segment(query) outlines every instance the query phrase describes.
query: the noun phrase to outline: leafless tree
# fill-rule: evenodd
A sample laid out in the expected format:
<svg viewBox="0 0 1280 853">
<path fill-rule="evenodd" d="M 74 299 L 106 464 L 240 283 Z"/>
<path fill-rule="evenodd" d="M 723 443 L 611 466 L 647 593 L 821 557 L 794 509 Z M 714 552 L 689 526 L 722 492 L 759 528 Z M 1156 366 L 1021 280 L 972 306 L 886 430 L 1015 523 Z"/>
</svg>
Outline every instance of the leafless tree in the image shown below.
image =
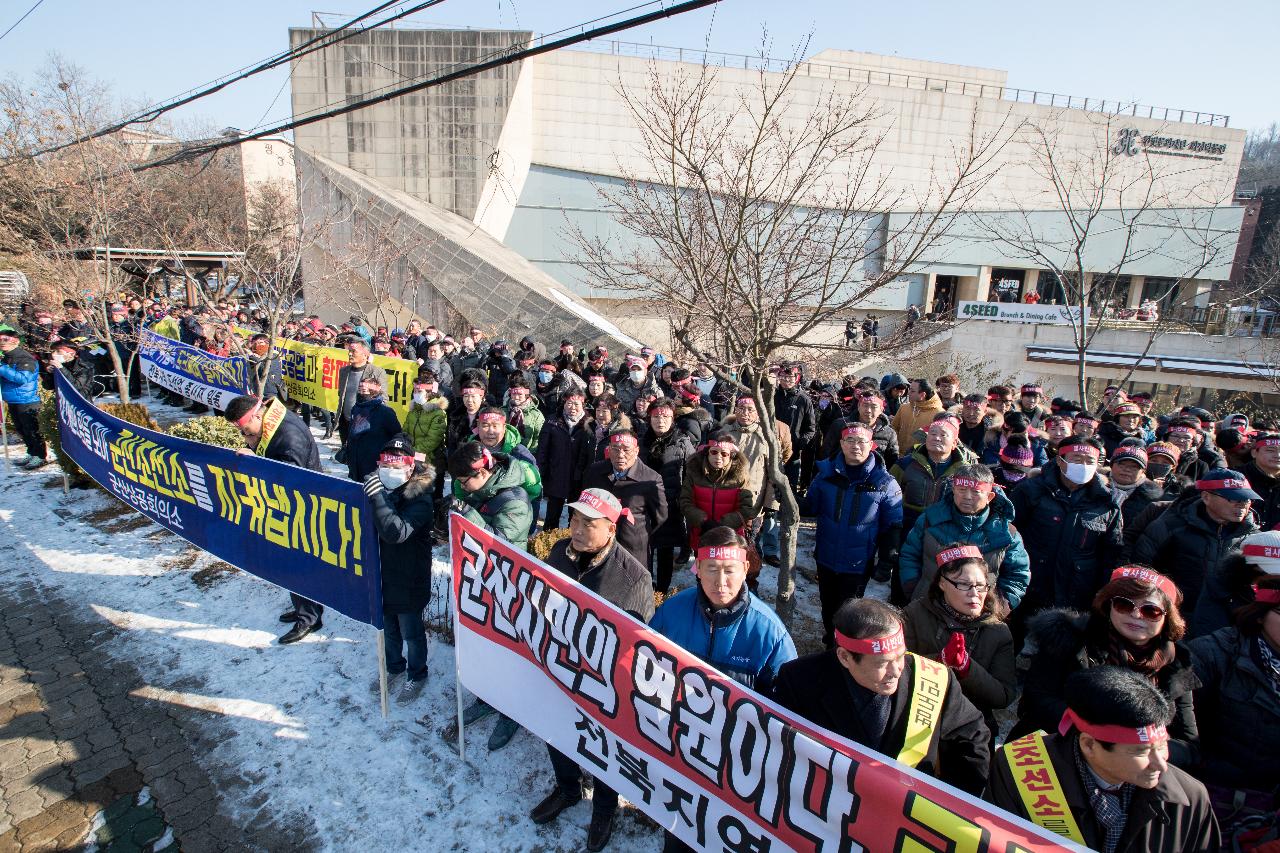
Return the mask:
<svg viewBox="0 0 1280 853">
<path fill-rule="evenodd" d="M 895 178 L 882 152 L 892 122 L 864 92 L 843 93 L 830 84 L 818 94 L 797 91 L 798 63 L 779 73 L 759 72 L 740 88 L 722 84 L 715 69 L 661 71 L 652 64 L 645 87 L 616 86 L 640 134 L 639 168 L 620 163 L 621 183 L 598 189 L 607 209 L 632 239 L 626 242 L 573 230 L 582 266 L 594 284 L 663 307 L 679 347 L 754 398 L 768 450 L 767 476 L 780 503 L 781 555 L 776 608 L 785 621 L 793 614 L 795 538 L 799 509 L 784 473 L 774 416 L 774 388 L 767 368 L 788 351 L 802 347 L 821 326 L 842 322 L 876 292 L 912 269 L 926 250 L 950 230 L 959 212 L 966 210 L 994 174 L 993 162 L 1010 134 L 1006 125 L 981 133 L 976 116 L 967 136 L 957 140 L 949 160 L 935 171 L 926 189 L 918 194 Z"/>
<path fill-rule="evenodd" d="M 1214 209 L 1223 202 L 1220 186 L 1209 166 L 1156 154 L 1139 145 L 1121 116 L 1073 112 L 1070 131 L 1063 115 L 1023 124 L 1019 141 L 1039 185 L 1011 200 L 1011 212 L 978 214 L 974 219 L 986 238 L 995 240 L 1011 257 L 1057 281 L 1064 306 L 1063 317 L 1073 332 L 1078 399 L 1087 403 L 1087 352 L 1100 332 L 1127 312 L 1128 270 L 1157 259 L 1168 269 L 1168 283 L 1148 300 L 1162 307 L 1162 321 L 1149 324 L 1147 350 L 1194 299 L 1184 286 L 1233 257 L 1236 238 L 1225 213 Z M 1078 126 L 1087 117 L 1092 124 L 1092 141 L 1081 141 Z M 1188 199 L 1198 203 L 1198 209 L 1188 209 Z"/>
</svg>

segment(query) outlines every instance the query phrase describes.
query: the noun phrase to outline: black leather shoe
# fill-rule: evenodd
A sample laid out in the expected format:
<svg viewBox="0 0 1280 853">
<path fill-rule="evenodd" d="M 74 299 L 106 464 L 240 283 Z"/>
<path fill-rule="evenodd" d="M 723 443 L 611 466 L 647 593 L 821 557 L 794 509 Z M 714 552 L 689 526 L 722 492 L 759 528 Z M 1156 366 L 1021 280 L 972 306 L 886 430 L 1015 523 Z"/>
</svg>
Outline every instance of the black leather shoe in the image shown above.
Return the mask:
<svg viewBox="0 0 1280 853">
<path fill-rule="evenodd" d="M 531 810 L 530 819 L 536 824 L 546 824 L 557 818 L 560 813 L 581 801 L 581 794 L 574 796 L 564 794 L 558 786 L 547 797 Z"/>
<path fill-rule="evenodd" d="M 314 632 L 322 628 L 322 623 L 318 621 L 308 626 L 297 624 L 288 632 L 278 639 L 278 643 L 282 645 L 292 644 L 300 640 L 309 634 Z"/>
<path fill-rule="evenodd" d="M 295 610 L 289 610 L 282 613 L 279 617 L 280 622 L 285 623 L 296 622 L 299 617 Z"/>
<path fill-rule="evenodd" d="M 614 826 L 615 811 L 607 814 L 593 814 L 588 830 L 586 849 L 592 853 L 598 853 L 606 847 L 611 837 Z"/>
</svg>

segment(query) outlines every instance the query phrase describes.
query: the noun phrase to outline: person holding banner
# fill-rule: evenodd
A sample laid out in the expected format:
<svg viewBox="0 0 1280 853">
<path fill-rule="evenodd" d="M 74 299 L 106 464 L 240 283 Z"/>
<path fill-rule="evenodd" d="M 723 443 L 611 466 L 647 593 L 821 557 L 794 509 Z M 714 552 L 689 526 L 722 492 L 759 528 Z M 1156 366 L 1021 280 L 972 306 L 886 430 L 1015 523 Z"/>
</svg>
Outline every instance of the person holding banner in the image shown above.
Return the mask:
<svg viewBox="0 0 1280 853">
<path fill-rule="evenodd" d="M 860 598 L 847 601 L 834 615 L 835 649 L 802 657 L 780 667 L 771 695 L 781 706 L 837 734 L 896 759 L 903 764 L 977 796 L 986 787 L 990 757 L 990 734 L 980 711 L 963 695 L 954 671 L 940 663 L 906 652 L 903 619 L 896 608 L 874 599 Z"/>
<path fill-rule="evenodd" d="M 1169 762 L 1169 737 L 1166 727 L 1174 713 L 1168 698 L 1139 673 L 1119 667 L 1101 666 L 1074 673 L 1064 683 L 1069 704 L 1053 734 L 1038 731 L 1006 744 L 996 755 L 986 800 L 1014 814 L 1099 853 L 1162 851 L 1217 851 L 1222 848 L 1219 828 L 1204 785 Z"/>
<path fill-rule="evenodd" d="M 460 446 L 449 458 L 449 472 L 453 481 L 453 496 L 448 508 L 521 549 L 526 549 L 529 532 L 535 515 L 525 484 L 526 476 L 523 463 L 504 453 L 494 452 L 479 442 L 468 442 Z M 487 743 L 491 752 L 507 745 L 520 726 L 504 715 L 500 716 Z M 493 713 L 494 708 L 477 698 L 464 714 L 464 725 L 470 725 Z"/>
<path fill-rule="evenodd" d="M 237 427 L 247 446 L 237 452 L 256 455 L 294 466 L 318 472 L 322 471 L 318 446 L 312 433 L 299 416 L 289 411 L 277 397 L 265 402 L 256 396 L 244 395 L 231 399 L 223 416 Z M 291 592 L 291 609 L 281 614 L 280 622 L 293 623 L 292 628 L 277 641 L 282 645 L 292 644 L 322 627 L 323 605 Z"/>
<path fill-rule="evenodd" d="M 405 680 L 396 699 L 402 704 L 410 702 L 420 694 L 428 675 L 428 645 L 421 613 L 430 601 L 431 583 L 433 508 L 432 489 L 436 471 L 416 451 L 408 435 L 398 435 L 384 445 L 379 456 L 377 470 L 366 478 L 363 487 L 369 499 L 380 542 L 380 560 L 385 628 L 383 636 L 389 692 L 402 676 Z"/>
<path fill-rule="evenodd" d="M 549 566 L 569 577 L 642 622 L 648 622 L 654 615 L 652 588 L 648 567 L 636 559 L 618 540 L 619 524 L 631 522 L 630 513 L 614 495 L 602 488 L 588 488 L 571 504 L 570 537 L 555 543 L 546 561 Z M 582 799 L 582 771 L 574 760 L 547 745 L 557 787 L 529 813 L 535 824 L 549 823 Z M 602 851 L 610 839 L 619 802 L 617 793 L 600 780 L 595 778 L 592 799 L 592 815 L 586 842 L 587 851 Z"/>
</svg>

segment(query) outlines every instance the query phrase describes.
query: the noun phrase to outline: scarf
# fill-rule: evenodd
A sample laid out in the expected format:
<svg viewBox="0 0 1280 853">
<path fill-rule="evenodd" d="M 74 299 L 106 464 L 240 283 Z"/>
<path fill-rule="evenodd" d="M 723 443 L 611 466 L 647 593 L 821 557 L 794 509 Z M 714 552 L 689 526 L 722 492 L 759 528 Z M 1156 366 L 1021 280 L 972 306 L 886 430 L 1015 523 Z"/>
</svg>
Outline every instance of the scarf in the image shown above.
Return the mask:
<svg viewBox="0 0 1280 853">
<path fill-rule="evenodd" d="M 1133 793 L 1133 785 L 1123 784 L 1118 787 L 1109 789 L 1102 786 L 1102 781 L 1087 764 L 1082 755 L 1077 742 L 1072 748 L 1078 775 L 1088 795 L 1091 808 L 1098 823 L 1104 831 L 1104 841 L 1101 853 L 1115 853 L 1127 821 L 1127 812 L 1131 802 Z"/>
<path fill-rule="evenodd" d="M 1174 659 L 1175 649 L 1174 644 L 1169 641 L 1161 642 L 1154 640 L 1144 647 L 1137 646 L 1121 637 L 1114 629 L 1108 628 L 1108 647 L 1106 651 L 1106 663 L 1123 667 L 1135 671 L 1155 684 L 1158 673 Z"/>
<path fill-rule="evenodd" d="M 963 631 L 972 626 L 975 621 L 981 619 L 982 612 L 975 616 L 969 616 L 961 613 L 953 608 L 944 599 L 939 602 L 941 611 L 951 624 L 948 626 L 950 629 Z"/>
<path fill-rule="evenodd" d="M 1280 659 L 1262 636 L 1257 636 L 1256 641 L 1257 647 L 1264 671 L 1270 676 L 1272 689 L 1280 695 Z"/>
</svg>

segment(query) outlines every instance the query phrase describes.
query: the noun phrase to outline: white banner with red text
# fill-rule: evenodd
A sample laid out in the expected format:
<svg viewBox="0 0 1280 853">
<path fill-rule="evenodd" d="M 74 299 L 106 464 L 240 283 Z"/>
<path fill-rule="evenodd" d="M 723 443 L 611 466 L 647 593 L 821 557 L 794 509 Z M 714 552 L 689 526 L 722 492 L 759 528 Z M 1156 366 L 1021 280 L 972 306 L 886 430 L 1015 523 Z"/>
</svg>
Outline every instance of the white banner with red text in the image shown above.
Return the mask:
<svg viewBox="0 0 1280 853">
<path fill-rule="evenodd" d="M 1061 839 L 940 782 L 796 717 L 714 669 L 572 580 L 457 514 L 450 516 L 456 652 L 462 685 L 574 760 L 695 850 L 719 851 L 956 851 L 1005 853 L 1075 849 Z"/>
</svg>

